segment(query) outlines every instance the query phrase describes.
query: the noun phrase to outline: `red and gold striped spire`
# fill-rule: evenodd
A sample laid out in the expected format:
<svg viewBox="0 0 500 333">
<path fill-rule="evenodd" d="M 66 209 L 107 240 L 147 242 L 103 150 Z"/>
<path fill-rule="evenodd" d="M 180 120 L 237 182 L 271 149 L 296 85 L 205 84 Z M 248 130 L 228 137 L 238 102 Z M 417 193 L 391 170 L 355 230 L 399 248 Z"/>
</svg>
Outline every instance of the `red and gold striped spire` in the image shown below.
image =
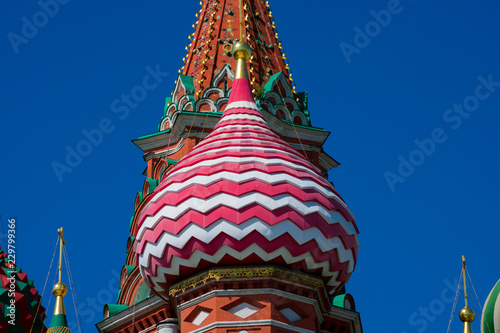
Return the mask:
<svg viewBox="0 0 500 333">
<path fill-rule="evenodd" d="M 234 71 L 236 62 L 232 56 L 232 47 L 241 37 L 250 44 L 253 53 L 249 61 L 249 76 L 253 91 L 267 82 L 271 75 L 283 71 L 292 87 L 291 72 L 279 38 L 269 2 L 249 0 L 204 0 L 200 1 L 202 8 L 197 14 L 198 21 L 193 24 L 195 31 L 189 38 L 192 42 L 186 47 L 188 53 L 184 60 L 185 64 L 180 73 L 194 78 L 195 89 L 198 99 L 214 78 L 226 64 L 230 64 Z"/>
</svg>

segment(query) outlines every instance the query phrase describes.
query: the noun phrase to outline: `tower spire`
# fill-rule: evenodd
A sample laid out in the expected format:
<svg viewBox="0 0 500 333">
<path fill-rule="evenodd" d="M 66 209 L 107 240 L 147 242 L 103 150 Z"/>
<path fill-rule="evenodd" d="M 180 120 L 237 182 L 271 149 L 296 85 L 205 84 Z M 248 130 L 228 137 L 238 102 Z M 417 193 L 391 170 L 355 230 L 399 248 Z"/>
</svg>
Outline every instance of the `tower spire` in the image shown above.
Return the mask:
<svg viewBox="0 0 500 333">
<path fill-rule="evenodd" d="M 59 228 L 58 232 L 60 239 L 60 245 L 59 264 L 58 268 L 59 272 L 59 280 L 54 286 L 52 291 L 54 296 L 56 297 L 56 301 L 50 327 L 47 333 L 70 333 L 70 331 L 67 323 L 66 314 L 64 303 L 64 297 L 67 293 L 68 289 L 66 285 L 62 282 L 61 278 L 62 272 L 62 266 L 63 246 L 65 245 L 65 241 L 63 235 L 63 228 Z"/>
<path fill-rule="evenodd" d="M 254 90 L 266 83 L 272 75 L 283 72 L 291 85 L 293 85 L 290 68 L 287 62 L 277 31 L 269 2 L 250 0 L 202 0 L 202 9 L 197 16 L 198 20 L 195 24 L 195 32 L 190 38 L 192 43 L 186 47 L 188 54 L 184 59 L 184 66 L 179 73 L 194 78 L 194 90 L 199 98 L 205 89 L 209 87 L 213 80 L 225 65 L 230 65 L 234 70 L 236 63 L 232 56 L 233 48 L 238 41 L 247 40 L 254 54 L 249 58 L 249 79 Z"/>
<path fill-rule="evenodd" d="M 464 323 L 463 332 L 464 333 L 472 333 L 472 330 L 471 323 L 474 319 L 475 318 L 475 314 L 473 310 L 468 307 L 467 296 L 466 279 L 465 268 L 466 270 L 465 258 L 466 257 L 462 256 L 462 270 L 464 285 L 464 289 L 465 307 L 460 311 L 459 316 L 460 320 Z"/>
</svg>

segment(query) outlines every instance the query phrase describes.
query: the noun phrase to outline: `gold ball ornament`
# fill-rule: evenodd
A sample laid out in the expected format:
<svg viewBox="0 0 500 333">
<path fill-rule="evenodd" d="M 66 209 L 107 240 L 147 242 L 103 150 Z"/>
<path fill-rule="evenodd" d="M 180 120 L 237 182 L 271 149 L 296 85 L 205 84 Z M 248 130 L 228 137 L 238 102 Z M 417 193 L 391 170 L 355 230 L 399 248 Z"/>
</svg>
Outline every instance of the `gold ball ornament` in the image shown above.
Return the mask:
<svg viewBox="0 0 500 333">
<path fill-rule="evenodd" d="M 66 285 L 64 283 L 60 282 L 59 282 L 55 284 L 52 291 L 54 296 L 62 296 L 64 297 L 67 293 L 68 289 Z"/>
<path fill-rule="evenodd" d="M 247 42 L 243 41 L 237 41 L 233 46 L 232 50 L 234 59 L 238 60 L 239 59 L 243 59 L 248 60 L 252 54 L 252 50 L 250 46 Z"/>
<path fill-rule="evenodd" d="M 468 307 L 466 307 L 462 309 L 459 314 L 459 317 L 462 322 L 472 322 L 475 318 L 475 314 L 473 310 Z"/>
</svg>

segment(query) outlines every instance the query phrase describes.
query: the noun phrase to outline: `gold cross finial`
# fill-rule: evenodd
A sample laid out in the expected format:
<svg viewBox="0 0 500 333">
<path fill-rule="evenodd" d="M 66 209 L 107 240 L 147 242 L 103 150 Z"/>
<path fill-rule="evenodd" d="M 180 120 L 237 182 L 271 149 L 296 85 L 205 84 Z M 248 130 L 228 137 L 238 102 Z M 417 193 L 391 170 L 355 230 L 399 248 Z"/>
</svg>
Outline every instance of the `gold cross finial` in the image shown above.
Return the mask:
<svg viewBox="0 0 500 333">
<path fill-rule="evenodd" d="M 63 229 L 62 227 L 58 229 L 58 233 L 61 239 L 63 245 L 65 245 L 65 241 L 63 236 L 64 234 Z"/>
<path fill-rule="evenodd" d="M 59 266 L 59 282 L 61 282 L 62 265 L 63 247 L 65 244 L 65 240 L 63 235 L 64 235 L 63 229 L 62 227 L 58 229 L 58 233 L 60 237 L 60 247 Z"/>
<path fill-rule="evenodd" d="M 466 270 L 465 272 L 466 267 L 465 258 L 463 254 L 462 257 L 462 265 L 463 263 L 462 270 L 463 275 L 464 289 L 465 303 L 465 307 L 467 307 L 468 306 L 467 299 L 466 279 Z"/>
</svg>

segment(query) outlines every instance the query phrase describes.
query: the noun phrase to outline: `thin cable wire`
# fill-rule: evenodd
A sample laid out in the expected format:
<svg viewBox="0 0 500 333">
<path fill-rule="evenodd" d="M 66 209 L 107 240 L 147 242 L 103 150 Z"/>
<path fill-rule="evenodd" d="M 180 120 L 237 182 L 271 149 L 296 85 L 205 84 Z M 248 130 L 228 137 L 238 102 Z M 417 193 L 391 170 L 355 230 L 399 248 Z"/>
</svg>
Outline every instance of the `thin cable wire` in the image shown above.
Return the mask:
<svg viewBox="0 0 500 333">
<path fill-rule="evenodd" d="M 456 292 L 451 314 L 447 331 L 447 333 L 450 333 L 451 326 L 455 313 L 457 303 L 459 295 L 460 287 L 462 280 L 462 269 L 461 271 Z"/>
<path fill-rule="evenodd" d="M 281 91 L 280 87 L 278 85 L 278 89 L 277 89 L 283 102 L 285 109 L 286 110 L 290 120 L 295 133 L 298 140 L 300 144 L 302 150 L 306 158 L 309 162 L 311 162 L 304 147 L 296 128 L 294 123 L 290 112 L 287 106 Z"/>
<path fill-rule="evenodd" d="M 54 276 L 53 285 L 55 285 L 58 275 L 58 271 L 56 268 Z M 48 309 L 50 309 L 50 305 L 52 300 L 52 297 L 49 297 L 49 302 L 47 308 Z"/>
<path fill-rule="evenodd" d="M 46 286 L 49 278 L 50 272 L 52 268 L 53 263 L 60 237 L 57 237 L 56 243 L 51 261 L 47 275 L 43 289 L 42 294 L 40 298 L 36 313 L 35 314 L 32 325 L 31 324 L 30 333 L 31 333 L 37 318 L 39 310 L 42 300 L 44 297 Z M 51 299 L 49 296 L 49 304 L 50 306 L 50 301 Z"/>
<path fill-rule="evenodd" d="M 475 297 L 477 303 L 481 312 L 482 313 L 483 313 L 483 309 L 479 301 L 474 285 L 473 286 L 472 280 L 469 273 L 468 269 L 466 267 L 466 272 L 470 283 L 472 287 Z M 486 325 L 487 325 L 488 331 L 490 333 L 492 332 L 489 326 L 488 321 L 485 321 Z"/>
<path fill-rule="evenodd" d="M 63 253 L 66 265 L 67 274 L 69 279 L 70 286 L 72 297 L 74 307 L 79 331 L 83 333 L 83 324 L 81 324 L 81 319 L 77 309 L 77 302 L 76 293 L 70 268 L 68 256 L 67 252 L 65 247 L 63 247 Z"/>
<path fill-rule="evenodd" d="M 134 298 L 133 301 L 133 317 L 132 326 L 135 332 L 135 323 L 136 305 L 139 294 L 140 285 L 139 285 Z"/>
</svg>

